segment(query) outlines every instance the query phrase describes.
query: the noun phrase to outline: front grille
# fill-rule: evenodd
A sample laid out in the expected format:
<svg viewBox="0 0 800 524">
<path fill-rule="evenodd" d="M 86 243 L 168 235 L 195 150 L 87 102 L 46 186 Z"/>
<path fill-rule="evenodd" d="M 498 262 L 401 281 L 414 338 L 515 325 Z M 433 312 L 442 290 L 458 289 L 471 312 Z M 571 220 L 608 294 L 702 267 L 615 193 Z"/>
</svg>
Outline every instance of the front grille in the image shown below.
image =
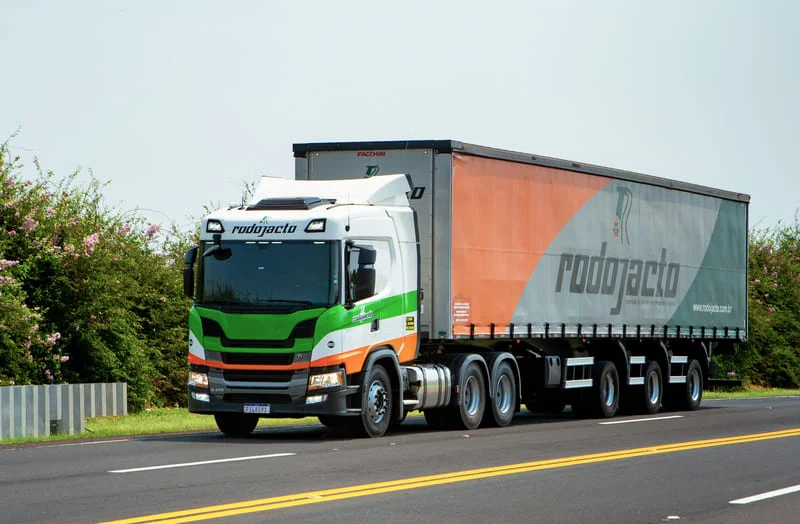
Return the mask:
<svg viewBox="0 0 800 524">
<path fill-rule="evenodd" d="M 205 317 L 201 317 L 201 324 L 204 337 L 215 337 L 220 339 L 220 343 L 222 347 L 231 348 L 283 348 L 287 349 L 295 347 L 295 340 L 299 338 L 313 338 L 317 318 L 306 319 L 297 323 L 287 339 L 282 340 L 260 339 L 239 339 L 229 338 L 223 329 L 221 324 L 215 320 Z"/>
<path fill-rule="evenodd" d="M 282 383 L 290 381 L 295 373 L 291 370 L 287 371 L 243 370 L 223 370 L 223 380 L 235 382 L 278 382 Z"/>
<path fill-rule="evenodd" d="M 228 393 L 223 396 L 223 400 L 226 402 L 239 403 L 259 403 L 282 404 L 287 404 L 291 402 L 291 398 L 289 395 L 281 394 L 257 394 L 235 393 Z"/>
<path fill-rule="evenodd" d="M 294 360 L 294 353 L 248 353 L 226 352 L 220 352 L 222 362 L 226 364 L 243 364 L 266 365 L 290 365 Z"/>
</svg>

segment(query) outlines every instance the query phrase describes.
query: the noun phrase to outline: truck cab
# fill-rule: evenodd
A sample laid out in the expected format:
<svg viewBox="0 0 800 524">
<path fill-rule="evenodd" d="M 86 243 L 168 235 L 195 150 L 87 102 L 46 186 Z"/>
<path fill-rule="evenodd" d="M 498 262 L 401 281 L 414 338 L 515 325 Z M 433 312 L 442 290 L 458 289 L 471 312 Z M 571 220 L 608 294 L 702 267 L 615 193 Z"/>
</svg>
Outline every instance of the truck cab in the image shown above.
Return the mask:
<svg viewBox="0 0 800 524">
<path fill-rule="evenodd" d="M 376 364 L 375 355 L 381 355 L 384 368 L 413 360 L 417 353 L 418 282 L 417 269 L 418 247 L 414 213 L 405 194 L 413 188 L 405 175 L 392 175 L 363 180 L 337 181 L 297 181 L 263 177 L 250 204 L 220 209 L 203 218 L 199 245 L 186 253 L 185 292 L 195 300 L 189 318 L 189 412 L 214 414 L 223 433 L 244 436 L 254 428 L 259 417 L 291 417 L 318 416 L 332 425 L 354 420 L 366 401 L 373 407 L 370 422 L 382 432 L 401 407 L 386 403 L 400 389 L 398 373 L 386 373 L 385 380 L 363 395 L 363 373 Z"/>
</svg>

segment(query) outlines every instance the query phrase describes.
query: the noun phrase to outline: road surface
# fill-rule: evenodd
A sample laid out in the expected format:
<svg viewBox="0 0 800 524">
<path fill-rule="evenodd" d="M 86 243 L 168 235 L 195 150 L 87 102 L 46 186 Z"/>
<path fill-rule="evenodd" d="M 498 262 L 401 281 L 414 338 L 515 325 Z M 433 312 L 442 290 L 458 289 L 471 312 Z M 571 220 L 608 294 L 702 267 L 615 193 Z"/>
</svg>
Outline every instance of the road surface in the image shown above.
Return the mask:
<svg viewBox="0 0 800 524">
<path fill-rule="evenodd" d="M 740 400 L 706 400 L 696 412 L 670 412 L 644 417 L 619 417 L 608 420 L 577 420 L 567 413 L 554 417 L 521 413 L 509 428 L 442 432 L 429 430 L 422 419 L 408 419 L 399 430 L 379 439 L 358 439 L 320 426 L 258 430 L 250 439 L 227 439 L 218 433 L 108 440 L 32 446 L 0 446 L 0 522 L 28 523 L 61 522 L 249 522 L 589 522 L 630 523 L 687 522 L 720 523 L 751 522 L 797 522 L 800 514 L 800 397 Z"/>
</svg>

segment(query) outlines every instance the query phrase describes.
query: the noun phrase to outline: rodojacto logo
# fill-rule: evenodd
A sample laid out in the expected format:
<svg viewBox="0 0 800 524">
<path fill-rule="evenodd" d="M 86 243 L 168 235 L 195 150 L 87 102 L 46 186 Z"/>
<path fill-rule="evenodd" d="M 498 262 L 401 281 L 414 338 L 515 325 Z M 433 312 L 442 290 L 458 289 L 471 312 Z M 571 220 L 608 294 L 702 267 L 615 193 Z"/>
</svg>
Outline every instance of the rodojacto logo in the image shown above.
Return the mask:
<svg viewBox="0 0 800 524">
<path fill-rule="evenodd" d="M 286 234 L 295 233 L 297 226 L 288 224 L 274 225 L 269 224 L 269 216 L 265 216 L 260 220 L 260 224 L 255 223 L 248 226 L 235 226 L 230 233 L 251 234 L 260 238 L 267 234 Z"/>
<path fill-rule="evenodd" d="M 620 315 L 624 297 L 634 297 L 673 298 L 677 296 L 680 268 L 680 264 L 673 262 L 667 262 L 667 248 L 661 248 L 660 260 L 645 260 L 628 258 L 606 257 L 607 242 L 602 242 L 599 256 L 561 254 L 555 289 L 555 293 L 561 293 L 566 279 L 570 293 L 594 295 L 617 295 L 616 305 L 610 309 L 610 315 Z"/>
<path fill-rule="evenodd" d="M 631 211 L 632 203 L 632 194 L 627 188 L 621 187 L 617 187 L 618 199 L 615 217 L 612 224 L 612 233 L 614 240 L 618 241 L 623 244 L 629 245 L 630 241 L 628 235 L 628 219 Z"/>
</svg>

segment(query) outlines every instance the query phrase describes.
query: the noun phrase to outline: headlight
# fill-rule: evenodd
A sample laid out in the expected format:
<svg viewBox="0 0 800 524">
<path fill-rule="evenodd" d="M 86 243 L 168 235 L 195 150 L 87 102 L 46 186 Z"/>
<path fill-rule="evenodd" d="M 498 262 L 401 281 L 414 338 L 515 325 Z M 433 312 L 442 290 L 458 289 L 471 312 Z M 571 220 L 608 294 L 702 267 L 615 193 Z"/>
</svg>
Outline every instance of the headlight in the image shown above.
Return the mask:
<svg viewBox="0 0 800 524">
<path fill-rule="evenodd" d="M 314 390 L 335 387 L 344 385 L 344 379 L 345 375 L 342 369 L 333 372 L 323 373 L 309 376 L 309 381 L 308 390 Z"/>
<path fill-rule="evenodd" d="M 203 373 L 195 371 L 190 371 L 189 376 L 188 385 L 197 387 L 202 388 L 208 388 L 209 386 L 207 373 Z"/>
<path fill-rule="evenodd" d="M 200 393 L 193 391 L 192 390 L 191 394 L 194 399 L 201 402 L 210 402 L 210 397 L 208 393 Z"/>
<path fill-rule="evenodd" d="M 225 231 L 222 223 L 218 220 L 212 219 L 208 219 L 206 226 L 206 232 L 213 233 L 222 233 Z"/>
</svg>

